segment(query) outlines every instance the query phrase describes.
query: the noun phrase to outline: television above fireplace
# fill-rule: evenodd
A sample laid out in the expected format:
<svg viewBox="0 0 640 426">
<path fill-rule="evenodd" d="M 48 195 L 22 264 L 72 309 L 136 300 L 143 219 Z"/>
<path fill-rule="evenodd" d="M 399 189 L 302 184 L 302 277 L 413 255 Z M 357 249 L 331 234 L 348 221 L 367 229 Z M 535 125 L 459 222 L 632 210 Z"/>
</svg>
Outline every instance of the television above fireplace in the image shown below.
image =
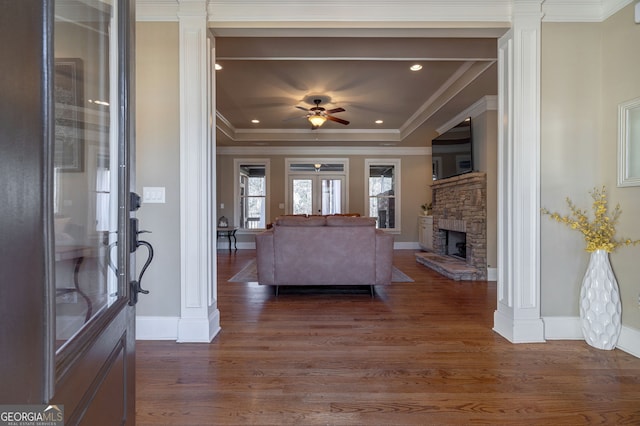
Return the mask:
<svg viewBox="0 0 640 426">
<path fill-rule="evenodd" d="M 468 118 L 432 140 L 432 150 L 433 180 L 443 179 L 459 175 L 473 171 L 473 142 L 471 122 L 471 118 Z"/>
</svg>

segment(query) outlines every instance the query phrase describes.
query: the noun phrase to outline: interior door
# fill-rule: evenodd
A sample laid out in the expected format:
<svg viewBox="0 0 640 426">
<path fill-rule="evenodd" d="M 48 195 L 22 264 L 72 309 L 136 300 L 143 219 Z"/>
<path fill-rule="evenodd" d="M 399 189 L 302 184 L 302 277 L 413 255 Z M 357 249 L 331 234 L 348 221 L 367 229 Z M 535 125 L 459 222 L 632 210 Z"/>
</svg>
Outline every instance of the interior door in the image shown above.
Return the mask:
<svg viewBox="0 0 640 426">
<path fill-rule="evenodd" d="M 344 176 L 337 176 L 316 174 L 314 175 L 302 175 L 290 176 L 290 183 L 289 187 L 291 204 L 291 214 L 318 214 L 325 215 L 342 213 L 345 200 L 344 181 Z"/>
<path fill-rule="evenodd" d="M 1 180 L 21 190 L 28 204 L 10 195 L 3 216 L 2 230 L 16 228 L 0 245 L 3 273 L 12 271 L 2 285 L 1 357 L 3 382 L 0 403 L 38 405 L 55 406 L 64 417 L 64 424 L 114 425 L 135 423 L 135 315 L 131 248 L 136 246 L 136 229 L 130 218 L 137 204 L 130 193 L 133 176 L 131 165 L 133 123 L 131 78 L 134 2 L 126 0 L 28 0 L 0 3 L 0 32 L 2 40 L 13 40 L 0 52 L 12 67 L 13 81 L 0 79 L 2 92 L 21 120 L 2 119 Z"/>
</svg>

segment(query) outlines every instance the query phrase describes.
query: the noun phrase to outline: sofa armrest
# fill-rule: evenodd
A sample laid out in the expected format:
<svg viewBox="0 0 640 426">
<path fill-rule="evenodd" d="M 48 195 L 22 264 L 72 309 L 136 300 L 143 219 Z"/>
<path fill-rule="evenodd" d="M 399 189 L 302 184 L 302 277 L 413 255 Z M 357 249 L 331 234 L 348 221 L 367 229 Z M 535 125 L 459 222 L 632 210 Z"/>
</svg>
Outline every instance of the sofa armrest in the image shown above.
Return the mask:
<svg viewBox="0 0 640 426">
<path fill-rule="evenodd" d="M 393 258 L 394 236 L 382 230 L 376 229 L 376 258 L 375 262 L 376 268 L 376 275 L 375 279 L 377 284 L 383 285 L 390 284 L 392 279 Z"/>
<path fill-rule="evenodd" d="M 257 268 L 258 281 L 260 284 L 271 285 L 275 285 L 275 263 L 274 240 L 274 233 L 272 229 L 261 232 L 255 235 L 256 248 Z"/>
</svg>

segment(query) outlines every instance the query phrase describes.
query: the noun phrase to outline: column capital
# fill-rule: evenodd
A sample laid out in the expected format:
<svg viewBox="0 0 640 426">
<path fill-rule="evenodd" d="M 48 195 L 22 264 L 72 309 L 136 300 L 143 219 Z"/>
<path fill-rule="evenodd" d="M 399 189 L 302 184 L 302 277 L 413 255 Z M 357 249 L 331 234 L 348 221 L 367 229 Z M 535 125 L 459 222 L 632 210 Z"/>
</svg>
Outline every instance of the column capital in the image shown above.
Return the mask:
<svg viewBox="0 0 640 426">
<path fill-rule="evenodd" d="M 177 14 L 179 19 L 183 17 L 206 17 L 208 8 L 209 0 L 178 0 L 178 10 Z"/>
</svg>

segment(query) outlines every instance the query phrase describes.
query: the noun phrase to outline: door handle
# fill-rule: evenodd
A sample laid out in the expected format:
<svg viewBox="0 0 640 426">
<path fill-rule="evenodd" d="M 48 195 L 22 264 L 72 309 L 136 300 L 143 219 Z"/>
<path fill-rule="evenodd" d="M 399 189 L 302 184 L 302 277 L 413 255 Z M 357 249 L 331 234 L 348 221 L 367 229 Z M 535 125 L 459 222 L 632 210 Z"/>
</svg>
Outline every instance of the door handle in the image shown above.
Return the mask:
<svg viewBox="0 0 640 426">
<path fill-rule="evenodd" d="M 130 224 L 130 241 L 129 248 L 131 253 L 135 252 L 140 246 L 146 247 L 148 252 L 147 259 L 144 264 L 137 279 L 130 282 L 130 296 L 129 305 L 134 306 L 138 301 L 138 293 L 149 294 L 148 290 L 142 288 L 141 283 L 143 275 L 153 259 L 154 255 L 154 251 L 152 245 L 148 242 L 143 240 L 139 240 L 138 236 L 142 233 L 149 233 L 152 231 L 138 230 L 138 218 L 130 218 L 129 222 Z"/>
</svg>

